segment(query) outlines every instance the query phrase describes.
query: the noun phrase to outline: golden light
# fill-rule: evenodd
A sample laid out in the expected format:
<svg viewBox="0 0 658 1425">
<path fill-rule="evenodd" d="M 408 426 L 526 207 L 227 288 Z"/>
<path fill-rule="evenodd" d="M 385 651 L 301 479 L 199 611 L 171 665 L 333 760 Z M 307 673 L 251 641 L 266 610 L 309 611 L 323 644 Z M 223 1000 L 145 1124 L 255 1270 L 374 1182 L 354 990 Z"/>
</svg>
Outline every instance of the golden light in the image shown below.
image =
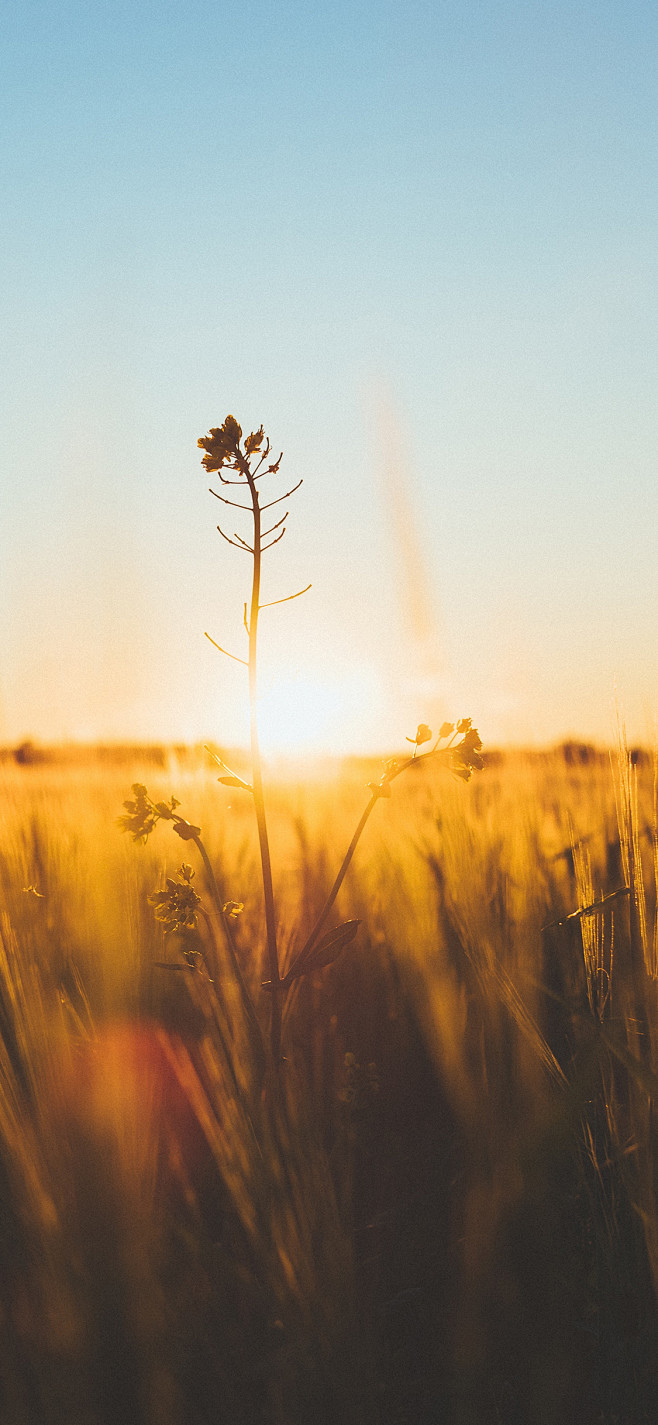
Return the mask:
<svg viewBox="0 0 658 1425">
<path fill-rule="evenodd" d="M 379 701 L 377 684 L 370 670 L 357 670 L 334 675 L 315 673 L 296 673 L 276 675 L 263 687 L 259 700 L 259 723 L 262 748 L 265 753 L 287 756 L 347 752 L 365 741 Z"/>
</svg>

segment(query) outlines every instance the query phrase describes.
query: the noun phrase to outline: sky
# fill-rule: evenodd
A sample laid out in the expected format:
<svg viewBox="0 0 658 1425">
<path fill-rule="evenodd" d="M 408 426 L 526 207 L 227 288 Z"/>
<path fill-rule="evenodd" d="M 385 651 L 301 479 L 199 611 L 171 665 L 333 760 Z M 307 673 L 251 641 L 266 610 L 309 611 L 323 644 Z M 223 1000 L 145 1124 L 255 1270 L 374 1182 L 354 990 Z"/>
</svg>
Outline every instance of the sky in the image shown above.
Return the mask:
<svg viewBox="0 0 658 1425">
<path fill-rule="evenodd" d="M 634 740 L 652 740 L 658 707 L 657 411 L 658 339 L 658 10 L 639 0 L 550 3 L 476 0 L 201 3 L 5 0 L 0 21 L 0 558 L 0 739 L 212 739 L 229 746 L 247 739 L 246 677 L 204 639 L 204 631 L 242 657 L 250 560 L 222 542 L 196 439 L 232 411 L 247 431 L 263 423 L 283 461 L 271 498 L 299 480 L 285 540 L 266 558 L 265 596 L 277 599 L 313 581 L 308 595 L 262 615 L 262 715 L 265 745 L 341 751 L 397 747 L 419 722 L 472 715 L 486 744 L 545 744 L 571 736 L 609 743 L 618 705 Z"/>
</svg>

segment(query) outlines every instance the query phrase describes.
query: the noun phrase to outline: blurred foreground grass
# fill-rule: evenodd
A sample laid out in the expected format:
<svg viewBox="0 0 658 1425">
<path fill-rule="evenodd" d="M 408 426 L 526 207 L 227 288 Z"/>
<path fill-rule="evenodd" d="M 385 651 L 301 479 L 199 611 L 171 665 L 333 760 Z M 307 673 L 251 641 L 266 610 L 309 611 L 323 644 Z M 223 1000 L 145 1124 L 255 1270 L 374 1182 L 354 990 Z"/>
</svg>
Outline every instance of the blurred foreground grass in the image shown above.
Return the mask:
<svg viewBox="0 0 658 1425">
<path fill-rule="evenodd" d="M 164 824 L 143 848 L 119 834 L 115 820 L 133 781 L 146 782 L 154 799 L 176 793 L 184 815 L 201 827 L 223 894 L 245 905 L 236 930 L 244 972 L 264 1011 L 260 884 L 251 805 L 244 794 L 221 787 L 199 759 L 172 756 L 159 767 L 1 763 L 0 854 L 3 947 L 0 962 L 0 1388 L 5 1425 L 202 1425 L 212 1422 L 276 1425 L 400 1425 L 652 1421 L 658 1398 L 658 1219 L 655 1108 L 658 1036 L 655 967 L 655 823 L 652 767 L 622 763 L 620 844 L 613 773 L 605 758 L 574 764 L 556 755 L 500 758 L 467 787 L 439 770 L 411 778 L 377 809 L 340 895 L 337 918 L 361 917 L 360 935 L 331 968 L 297 984 L 285 1030 L 284 1105 L 274 1119 L 255 1098 L 248 1073 L 228 1078 L 209 991 L 191 974 L 154 967 L 171 956 L 147 899 L 189 854 Z M 348 762 L 303 779 L 273 778 L 268 796 L 282 947 L 290 960 L 322 905 L 377 768 Z M 632 890 L 586 916 L 554 923 L 629 883 Z"/>
</svg>

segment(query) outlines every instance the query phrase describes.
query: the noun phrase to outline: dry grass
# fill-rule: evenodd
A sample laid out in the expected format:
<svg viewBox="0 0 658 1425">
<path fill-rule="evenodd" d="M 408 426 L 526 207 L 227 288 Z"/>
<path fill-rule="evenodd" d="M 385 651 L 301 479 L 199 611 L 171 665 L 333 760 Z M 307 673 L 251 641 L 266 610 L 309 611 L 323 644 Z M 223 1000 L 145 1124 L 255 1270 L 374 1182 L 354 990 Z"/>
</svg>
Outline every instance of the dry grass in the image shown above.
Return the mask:
<svg viewBox="0 0 658 1425">
<path fill-rule="evenodd" d="M 284 1085 L 277 1105 L 261 1093 L 246 1034 L 203 975 L 153 968 L 170 955 L 147 898 L 189 854 L 164 823 L 144 847 L 133 847 L 114 824 L 131 781 L 146 781 L 154 799 L 176 793 L 184 815 L 200 827 L 223 895 L 246 905 L 236 929 L 243 972 L 265 1015 L 260 883 L 251 807 L 190 757 L 159 768 L 1 764 L 0 1224 L 4 1269 L 0 1291 L 0 1384 L 5 1425 L 201 1425 L 214 1421 L 375 1425 L 651 1421 L 656 1397 L 658 1218 L 654 1106 L 656 1088 L 655 863 L 652 767 L 622 764 L 616 789 L 606 760 L 571 766 L 560 756 L 532 759 L 517 755 L 490 766 L 468 787 L 428 767 L 377 808 L 339 898 L 337 918 L 361 917 L 359 937 L 330 969 L 297 983 L 284 1029 Z M 327 895 L 374 769 L 347 765 L 322 779 L 272 784 L 268 802 L 284 972 Z M 632 890 L 584 917 L 564 918 L 626 882 Z"/>
</svg>

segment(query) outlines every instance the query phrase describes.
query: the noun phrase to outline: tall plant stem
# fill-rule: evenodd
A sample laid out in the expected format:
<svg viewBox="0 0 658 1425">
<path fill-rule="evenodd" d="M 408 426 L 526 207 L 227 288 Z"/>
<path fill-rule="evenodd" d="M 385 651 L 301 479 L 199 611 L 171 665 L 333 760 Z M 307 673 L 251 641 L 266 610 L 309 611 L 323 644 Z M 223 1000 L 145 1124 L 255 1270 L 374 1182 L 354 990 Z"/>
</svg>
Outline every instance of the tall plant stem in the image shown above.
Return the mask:
<svg viewBox="0 0 658 1425">
<path fill-rule="evenodd" d="M 429 753 L 416 757 L 415 753 L 385 775 L 380 785 L 373 788 L 371 797 L 363 812 L 357 825 L 329 894 L 319 915 L 307 939 L 284 980 L 286 986 L 299 972 L 300 968 L 309 957 L 324 926 L 337 897 L 359 841 L 371 814 L 378 800 L 390 793 L 385 790 L 395 778 L 412 766 L 418 766 L 428 758 L 436 755 L 436 746 Z"/>
<path fill-rule="evenodd" d="M 361 836 L 372 811 L 379 798 L 379 793 L 374 793 L 361 816 L 332 887 L 321 911 L 303 947 L 293 964 L 292 970 L 298 972 L 300 967 L 310 955 L 330 913 L 338 894 Z"/>
<path fill-rule="evenodd" d="M 270 1044 L 274 1068 L 277 1073 L 281 1056 L 281 1022 L 282 1016 L 281 993 L 271 861 L 263 788 L 262 769 L 258 730 L 257 640 L 260 604 L 261 554 L 261 512 L 254 476 L 247 470 L 247 475 L 252 503 L 254 524 L 252 589 L 248 630 L 249 644 L 248 668 L 249 676 L 250 724 L 253 791 L 258 831 L 264 895 L 269 977 L 272 991 Z"/>
</svg>

